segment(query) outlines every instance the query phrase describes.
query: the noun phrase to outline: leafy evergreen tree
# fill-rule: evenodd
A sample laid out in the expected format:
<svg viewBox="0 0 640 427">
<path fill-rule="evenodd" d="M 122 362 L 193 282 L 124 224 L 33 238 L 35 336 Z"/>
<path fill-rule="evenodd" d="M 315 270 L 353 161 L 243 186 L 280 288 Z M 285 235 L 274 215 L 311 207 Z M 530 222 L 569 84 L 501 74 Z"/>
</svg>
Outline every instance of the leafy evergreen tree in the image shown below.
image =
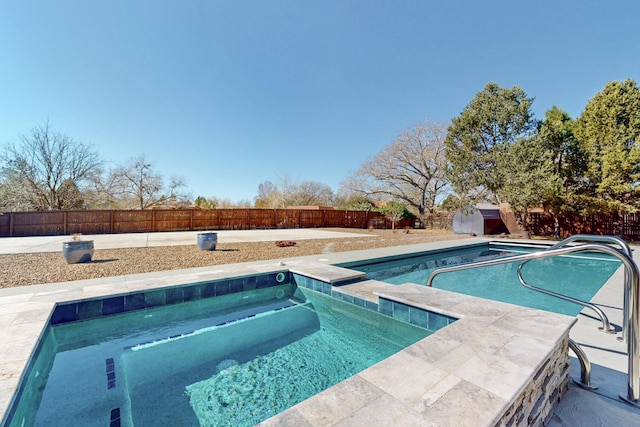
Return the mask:
<svg viewBox="0 0 640 427">
<path fill-rule="evenodd" d="M 356 196 L 349 199 L 343 203 L 336 207 L 341 210 L 362 211 L 371 211 L 375 210 L 375 206 L 374 202 L 369 199 L 365 197 L 360 196 L 360 197 Z"/>
<path fill-rule="evenodd" d="M 408 209 L 406 204 L 393 200 L 389 200 L 391 201 L 386 202 L 384 206 L 378 209 L 377 210 L 383 214 L 386 218 L 392 222 L 392 229 L 395 229 L 395 224 L 403 219 L 409 219 L 413 217 L 413 215 Z"/>
<path fill-rule="evenodd" d="M 498 160 L 496 169 L 498 174 L 505 177 L 501 186 L 497 191 L 498 197 L 504 202 L 509 203 L 512 209 L 520 219 L 523 229 L 528 230 L 528 211 L 533 208 L 548 204 L 560 193 L 563 181 L 555 169 L 553 152 L 545 148 L 539 135 L 534 137 L 521 139 L 512 144 Z"/>
<path fill-rule="evenodd" d="M 553 215 L 559 215 L 578 210 L 583 211 L 586 207 L 584 193 L 585 175 L 587 168 L 587 160 L 586 155 L 573 132 L 575 121 L 564 111 L 555 106 L 545 113 L 545 120 L 539 123 L 538 133 L 544 150 L 548 151 L 548 155 L 552 158 L 555 173 L 561 181 L 562 187 L 546 202 L 550 205 Z"/>
<path fill-rule="evenodd" d="M 609 211 L 634 212 L 639 207 L 640 161 L 640 89 L 634 80 L 629 79 L 624 82 L 613 81 L 607 84 L 602 92 L 596 94 L 588 103 L 583 113 L 576 122 L 574 131 L 582 148 L 587 155 L 586 179 L 592 201 L 597 202 Z"/>
<path fill-rule="evenodd" d="M 531 136 L 537 126 L 531 110 L 532 99 L 518 86 L 509 89 L 501 88 L 495 83 L 488 83 L 463 110 L 459 117 L 453 119 L 445 140 L 446 156 L 450 162 L 448 177 L 461 202 L 466 205 L 471 205 L 478 201 L 490 201 L 499 202 L 498 192 L 509 178 L 497 169 L 500 157 L 505 156 L 510 146 L 520 139 Z"/>
</svg>

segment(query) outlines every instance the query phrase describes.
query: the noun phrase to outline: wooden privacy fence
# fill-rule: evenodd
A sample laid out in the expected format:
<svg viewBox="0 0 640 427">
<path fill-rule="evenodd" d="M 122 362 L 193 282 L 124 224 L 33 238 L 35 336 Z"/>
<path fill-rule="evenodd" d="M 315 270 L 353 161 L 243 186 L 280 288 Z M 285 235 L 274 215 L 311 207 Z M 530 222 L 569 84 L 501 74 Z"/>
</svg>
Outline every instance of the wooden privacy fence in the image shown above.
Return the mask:
<svg viewBox="0 0 640 427">
<path fill-rule="evenodd" d="M 619 236 L 629 241 L 640 241 L 640 214 L 637 213 L 621 215 L 614 213 L 609 214 L 575 215 L 567 215 L 558 218 L 560 229 L 560 237 L 563 238 L 576 234 L 590 234 Z M 555 224 L 554 218 L 551 214 L 537 213 L 531 213 L 529 218 L 530 232 L 535 235 L 542 236 L 554 236 Z"/>
<path fill-rule="evenodd" d="M 378 212 L 328 210 L 279 209 L 224 209 L 202 210 L 195 209 L 141 210 L 58 211 L 40 212 L 16 212 L 0 213 L 0 237 L 82 234 L 105 234 L 178 231 L 269 229 L 339 227 L 352 228 L 391 228 L 391 222 Z M 413 221 L 406 220 L 396 223 L 396 228 L 413 227 Z"/>
</svg>

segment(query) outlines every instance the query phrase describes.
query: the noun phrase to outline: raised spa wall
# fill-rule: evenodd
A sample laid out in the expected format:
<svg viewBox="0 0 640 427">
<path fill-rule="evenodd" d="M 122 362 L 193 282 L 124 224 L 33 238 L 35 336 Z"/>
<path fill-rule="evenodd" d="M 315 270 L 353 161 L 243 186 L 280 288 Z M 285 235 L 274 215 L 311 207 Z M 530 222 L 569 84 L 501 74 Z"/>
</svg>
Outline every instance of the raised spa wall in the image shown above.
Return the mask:
<svg viewBox="0 0 640 427">
<path fill-rule="evenodd" d="M 32 353 L 57 306 L 76 304 L 77 310 L 72 313 L 62 310 L 56 314 L 65 317 L 92 308 L 85 301 L 99 299 L 127 303 L 135 304 L 136 299 L 126 297 L 143 292 L 152 296 L 163 294 L 166 302 L 172 286 L 194 283 L 229 281 L 229 286 L 241 286 L 231 278 L 266 275 L 266 285 L 273 273 L 288 270 L 298 286 L 323 292 L 345 301 L 436 331 L 432 335 L 325 391 L 262 423 L 266 425 L 322 426 L 329 425 L 363 425 L 490 426 L 542 425 L 568 387 L 568 333 L 575 320 L 571 317 L 477 298 L 413 284 L 395 285 L 364 279 L 363 273 L 325 264 L 305 261 L 288 261 L 286 267 L 276 264 L 234 265 L 141 275 L 26 287 L 18 293 L 0 293 L 0 420 L 4 418 Z"/>
<path fill-rule="evenodd" d="M 372 280 L 356 280 L 359 273 L 351 270 L 319 264 L 306 263 L 289 268 L 299 285 L 318 290 L 326 289 L 329 283 L 332 295 L 343 300 L 378 304 L 378 311 L 404 321 L 423 318 L 412 313 L 426 313 L 438 324 L 424 325 L 437 332 L 334 387 L 313 397 L 266 421 L 262 425 L 305 425 L 309 426 L 371 424 L 455 426 L 542 426 L 568 388 L 569 376 L 568 335 L 575 318 L 411 284 L 395 286 Z"/>
</svg>

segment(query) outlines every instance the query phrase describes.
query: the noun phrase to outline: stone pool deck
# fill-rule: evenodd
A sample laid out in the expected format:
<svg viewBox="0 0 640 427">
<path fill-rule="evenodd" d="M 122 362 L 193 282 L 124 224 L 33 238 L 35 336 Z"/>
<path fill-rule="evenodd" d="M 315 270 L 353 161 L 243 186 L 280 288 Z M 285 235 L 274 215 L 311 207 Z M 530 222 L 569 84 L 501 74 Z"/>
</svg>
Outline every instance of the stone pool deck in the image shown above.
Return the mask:
<svg viewBox="0 0 640 427">
<path fill-rule="evenodd" d="M 539 425 L 551 415 L 547 401 L 553 401 L 566 388 L 563 364 L 568 356 L 564 348 L 568 332 L 576 318 L 476 298 L 411 284 L 395 286 L 372 280 L 339 287 L 337 291 L 373 301 L 380 297 L 455 317 L 459 320 L 376 365 L 266 421 L 264 425 L 324 426 L 329 425 L 407 425 L 448 426 Z M 346 253 L 325 254 L 289 260 L 279 260 L 135 275 L 0 290 L 0 414 L 4 417 L 23 372 L 56 303 L 252 274 L 281 270 L 284 266 L 294 272 L 330 282 L 349 273 L 327 264 L 366 258 L 383 257 L 410 251 L 424 251 L 487 241 L 475 238 L 462 241 L 442 242 Z M 573 410 L 563 411 L 563 403 L 573 399 L 571 404 L 604 411 L 608 426 L 619 420 L 627 425 L 640 423 L 640 412 L 605 395 L 605 391 L 625 391 L 624 372 L 627 360 L 614 336 L 590 332 L 592 320 L 586 313 L 580 316 L 570 335 L 586 349 L 594 364 L 594 381 L 604 380 L 601 394 L 583 392 L 570 385 L 566 397 L 549 420 L 556 425 L 576 425 Z M 617 290 L 622 288 L 621 272 L 617 272 L 597 296 L 611 306 L 612 315 L 621 317 L 622 299 L 617 300 Z M 544 393 L 548 390 L 559 390 L 547 400 L 540 400 L 540 390 Z M 596 418 L 582 418 L 591 426 Z M 600 376 L 600 367 L 607 370 Z M 575 372 L 574 360 L 570 371 Z"/>
</svg>

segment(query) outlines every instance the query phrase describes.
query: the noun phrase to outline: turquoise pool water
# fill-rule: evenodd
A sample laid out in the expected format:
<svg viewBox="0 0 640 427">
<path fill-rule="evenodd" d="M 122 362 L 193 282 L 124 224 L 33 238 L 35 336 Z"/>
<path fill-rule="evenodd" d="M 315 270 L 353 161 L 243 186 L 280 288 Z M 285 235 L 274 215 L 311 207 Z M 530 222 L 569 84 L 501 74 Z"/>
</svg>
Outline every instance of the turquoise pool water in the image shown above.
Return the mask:
<svg viewBox="0 0 640 427">
<path fill-rule="evenodd" d="M 527 289 L 519 283 L 517 276 L 518 263 L 506 264 L 447 273 L 437 276 L 433 283 L 434 287 L 484 298 L 575 316 L 582 310 L 582 306 Z M 529 284 L 586 301 L 589 301 L 620 266 L 620 262 L 610 256 L 599 254 L 585 254 L 550 258 L 530 262 L 523 268 L 523 276 Z M 438 268 L 471 262 L 515 255 L 539 249 L 509 245 L 486 245 L 443 252 L 434 252 L 417 256 L 370 263 L 352 264 L 347 267 L 367 273 L 368 278 L 379 280 L 393 284 L 413 283 L 425 285 L 429 275 Z"/>
<path fill-rule="evenodd" d="M 72 322 L 49 327 L 18 406 L 10 425 L 155 426 L 237 426 L 254 425 L 351 376 L 430 334 L 428 330 L 392 319 L 380 314 L 295 285 L 285 284 L 272 287 L 82 321 Z"/>
</svg>

